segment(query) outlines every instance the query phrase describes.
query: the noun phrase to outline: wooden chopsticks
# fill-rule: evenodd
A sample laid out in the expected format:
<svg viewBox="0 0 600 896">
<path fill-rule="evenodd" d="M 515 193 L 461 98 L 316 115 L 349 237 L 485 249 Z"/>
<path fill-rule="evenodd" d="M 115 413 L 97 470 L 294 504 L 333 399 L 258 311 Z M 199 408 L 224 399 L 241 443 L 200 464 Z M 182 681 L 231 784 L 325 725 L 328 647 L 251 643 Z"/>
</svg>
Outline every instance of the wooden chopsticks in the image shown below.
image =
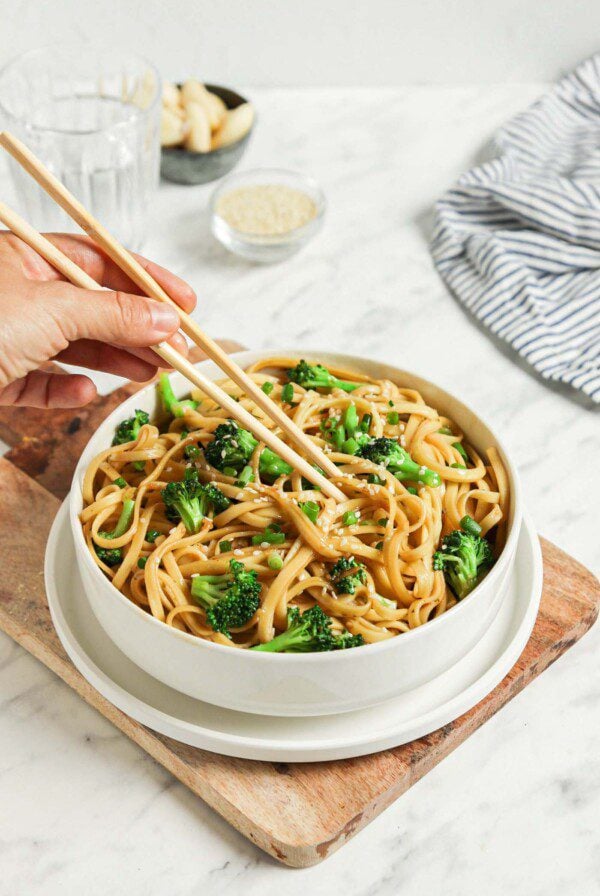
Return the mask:
<svg viewBox="0 0 600 896">
<path fill-rule="evenodd" d="M 3 131 L 0 135 L 0 143 L 106 252 L 118 266 L 128 274 L 145 293 L 156 299 L 169 302 L 177 311 L 180 316 L 182 328 L 231 379 L 264 410 L 267 415 L 322 469 L 339 479 L 340 473 L 333 463 L 227 355 L 166 293 L 131 254 L 114 239 L 18 139 Z M 188 361 L 166 342 L 152 347 L 165 361 L 221 406 L 234 418 L 326 494 L 338 501 L 346 500 L 342 491 L 217 385 L 202 374 Z M 83 288 L 101 290 L 101 286 L 9 207 L 0 202 L 0 221 L 44 258 L 74 284 Z"/>
<path fill-rule="evenodd" d="M 275 422 L 294 444 L 302 449 L 308 458 L 330 476 L 339 478 L 340 472 L 333 463 L 260 388 L 187 313 L 180 308 L 132 255 L 87 210 L 21 141 L 9 132 L 0 132 L 0 143 L 13 157 L 64 210 L 149 297 L 171 304 L 179 314 L 182 329 L 217 365 L 228 376 Z M 341 491 L 332 486 L 325 492 L 338 500 L 343 500 Z M 323 488 L 323 483 L 303 473 L 306 477 Z M 179 369 L 170 359 L 169 364 Z"/>
</svg>

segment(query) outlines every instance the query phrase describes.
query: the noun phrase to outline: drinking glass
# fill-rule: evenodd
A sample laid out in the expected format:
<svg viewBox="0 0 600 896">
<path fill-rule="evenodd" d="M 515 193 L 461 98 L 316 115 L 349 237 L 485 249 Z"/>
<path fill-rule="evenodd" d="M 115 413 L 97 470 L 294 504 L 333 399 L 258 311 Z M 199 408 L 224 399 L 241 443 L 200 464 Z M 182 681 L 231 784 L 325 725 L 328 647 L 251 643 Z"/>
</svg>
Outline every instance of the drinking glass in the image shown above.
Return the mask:
<svg viewBox="0 0 600 896">
<path fill-rule="evenodd" d="M 158 182 L 160 156 L 159 127 L 161 85 L 157 70 L 143 58 L 81 44 L 76 47 L 58 46 L 29 51 L 8 63 L 0 73 L 0 115 L 2 126 L 20 138 L 91 212 L 105 226 L 129 248 L 139 248 L 144 238 L 150 200 Z M 11 158 L 9 162 L 20 213 L 40 231 L 77 231 L 77 226 Z"/>
</svg>

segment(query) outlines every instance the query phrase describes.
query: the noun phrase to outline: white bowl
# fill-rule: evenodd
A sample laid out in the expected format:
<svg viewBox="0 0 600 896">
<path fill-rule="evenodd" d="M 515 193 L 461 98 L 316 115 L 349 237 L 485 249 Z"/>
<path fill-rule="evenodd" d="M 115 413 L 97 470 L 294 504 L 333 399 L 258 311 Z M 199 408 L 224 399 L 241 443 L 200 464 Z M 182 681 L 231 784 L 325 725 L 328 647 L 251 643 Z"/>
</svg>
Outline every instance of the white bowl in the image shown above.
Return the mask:
<svg viewBox="0 0 600 896">
<path fill-rule="evenodd" d="M 154 383 L 125 401 L 101 424 L 86 446 L 74 475 L 70 497 L 70 518 L 78 566 L 91 606 L 102 627 L 120 650 L 145 671 L 166 684 L 192 697 L 234 710 L 277 716 L 310 716 L 349 711 L 382 702 L 424 684 L 449 669 L 475 645 L 497 614 L 512 566 L 522 518 L 520 488 L 515 468 L 493 431 L 462 402 L 426 380 L 391 366 L 355 356 L 302 350 L 302 357 L 315 358 L 327 365 L 352 369 L 417 389 L 428 402 L 455 421 L 477 449 L 496 446 L 506 466 L 511 487 L 511 505 L 506 544 L 494 567 L 466 599 L 425 625 L 389 640 L 346 651 L 295 655 L 257 653 L 213 644 L 165 625 L 136 606 L 112 586 L 97 567 L 87 549 L 78 517 L 83 507 L 82 483 L 85 470 L 95 455 L 110 444 L 117 423 L 140 407 L 152 416 L 159 411 Z M 244 351 L 233 356 L 243 368 L 268 356 L 301 356 L 297 350 Z M 172 374 L 173 388 L 180 398 L 190 391 L 187 381 L 178 374 Z M 213 362 L 205 361 L 197 366 L 213 380 L 224 376 Z"/>
</svg>

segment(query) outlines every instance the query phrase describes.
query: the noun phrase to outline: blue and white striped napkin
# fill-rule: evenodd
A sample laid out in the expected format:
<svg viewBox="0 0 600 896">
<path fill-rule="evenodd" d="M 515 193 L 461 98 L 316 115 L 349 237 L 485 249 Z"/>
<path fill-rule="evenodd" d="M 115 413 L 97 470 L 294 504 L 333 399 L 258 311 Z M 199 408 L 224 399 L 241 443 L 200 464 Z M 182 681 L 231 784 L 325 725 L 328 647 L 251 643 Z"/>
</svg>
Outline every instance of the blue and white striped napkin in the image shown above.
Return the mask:
<svg viewBox="0 0 600 896">
<path fill-rule="evenodd" d="M 545 379 L 572 386 L 600 404 L 600 54 L 585 61 L 550 92 L 512 120 L 496 135 L 494 143 L 498 157 L 468 172 L 436 205 L 432 254 L 440 275 L 457 298 L 484 326 L 507 343 Z"/>
</svg>

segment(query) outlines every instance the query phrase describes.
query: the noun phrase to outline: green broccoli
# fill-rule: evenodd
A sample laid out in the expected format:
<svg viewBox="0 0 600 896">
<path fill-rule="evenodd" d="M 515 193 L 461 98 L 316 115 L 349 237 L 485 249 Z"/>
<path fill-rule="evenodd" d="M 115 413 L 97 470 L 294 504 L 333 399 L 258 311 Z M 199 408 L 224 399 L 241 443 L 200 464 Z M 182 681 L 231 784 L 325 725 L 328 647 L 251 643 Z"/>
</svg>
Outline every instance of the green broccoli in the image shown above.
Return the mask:
<svg viewBox="0 0 600 896">
<path fill-rule="evenodd" d="M 183 521 L 188 532 L 192 534 L 199 531 L 203 518 L 211 512 L 216 515 L 226 509 L 230 504 L 229 499 L 212 483 L 200 483 L 196 469 L 186 468 L 183 481 L 168 483 L 161 493 L 167 518 L 174 522 Z"/>
<path fill-rule="evenodd" d="M 117 427 L 112 443 L 113 446 L 132 442 L 137 439 L 141 426 L 149 423 L 149 417 L 147 413 L 137 408 L 133 417 L 123 420 Z"/>
<path fill-rule="evenodd" d="M 165 371 L 159 376 L 158 390 L 162 403 L 165 412 L 174 417 L 183 417 L 186 409 L 196 409 L 199 403 L 191 399 L 178 400 L 176 397 L 172 387 L 169 376 Z"/>
<path fill-rule="evenodd" d="M 461 522 L 462 530 L 454 530 L 443 538 L 441 549 L 435 552 L 433 559 L 433 569 L 443 571 L 446 581 L 456 596 L 460 600 L 467 596 L 477 584 L 482 574 L 493 565 L 494 560 L 490 544 L 487 540 L 474 533 L 474 526 L 479 526 L 469 517 L 465 517 Z M 474 524 L 473 528 L 468 521 L 469 520 Z"/>
<path fill-rule="evenodd" d="M 205 455 L 209 464 L 222 471 L 229 467 L 236 475 L 247 465 L 258 443 L 250 432 L 242 428 L 233 420 L 219 425 L 214 432 L 214 439 L 205 447 Z M 268 448 L 264 448 L 261 453 L 259 463 L 259 470 L 262 475 L 274 480 L 282 475 L 289 475 L 292 471 L 292 467 L 284 461 L 276 454 Z"/>
<path fill-rule="evenodd" d="M 252 618 L 258 609 L 261 584 L 257 579 L 256 571 L 247 571 L 242 563 L 230 560 L 230 573 L 220 575 L 194 576 L 192 580 L 191 594 L 198 604 L 205 610 L 208 622 L 214 630 L 231 637 L 230 628 L 244 625 Z"/>
<path fill-rule="evenodd" d="M 357 587 L 366 583 L 366 574 L 364 564 L 359 562 L 353 557 L 342 557 L 335 563 L 330 572 L 330 577 L 333 583 L 335 589 L 338 594 L 354 594 Z"/>
<path fill-rule="evenodd" d="M 133 499 L 124 499 L 122 509 L 119 518 L 115 527 L 111 532 L 103 531 L 99 531 L 99 536 L 105 539 L 113 539 L 121 537 L 129 528 L 134 509 L 135 503 Z M 119 565 L 123 556 L 121 548 L 107 548 L 101 547 L 95 544 L 94 549 L 99 559 L 109 567 L 113 567 Z"/>
<path fill-rule="evenodd" d="M 438 487 L 441 483 L 441 478 L 438 473 L 416 463 L 409 454 L 396 440 L 384 437 L 371 439 L 359 447 L 358 454 L 376 464 L 384 466 L 400 480 L 410 480 L 420 482 L 432 487 Z"/>
<path fill-rule="evenodd" d="M 223 512 L 230 506 L 231 502 L 226 496 L 214 483 L 209 482 L 207 483 L 201 483 L 199 487 L 201 492 L 200 501 L 203 514 L 207 516 L 211 513 L 215 516 Z"/>
<path fill-rule="evenodd" d="M 363 384 L 356 382 L 342 381 L 333 376 L 328 369 L 319 364 L 313 365 L 308 364 L 305 360 L 301 360 L 295 367 L 287 370 L 287 375 L 289 380 L 298 384 L 307 389 L 317 389 L 319 388 L 328 389 L 338 388 L 350 393 Z"/>
<path fill-rule="evenodd" d="M 287 618 L 287 629 L 269 642 L 253 646 L 252 650 L 271 652 L 300 653 L 344 649 L 361 646 L 364 642 L 363 636 L 359 635 L 354 636 L 347 632 L 337 637 L 331 629 L 331 618 L 325 614 L 318 604 L 300 614 L 298 607 L 289 607 Z"/>
<path fill-rule="evenodd" d="M 356 455 L 362 445 L 369 441 L 369 436 L 360 429 L 358 415 L 355 404 L 351 403 L 345 410 L 341 418 L 329 417 L 321 423 L 320 428 L 326 440 L 339 452 L 349 455 Z"/>
</svg>

